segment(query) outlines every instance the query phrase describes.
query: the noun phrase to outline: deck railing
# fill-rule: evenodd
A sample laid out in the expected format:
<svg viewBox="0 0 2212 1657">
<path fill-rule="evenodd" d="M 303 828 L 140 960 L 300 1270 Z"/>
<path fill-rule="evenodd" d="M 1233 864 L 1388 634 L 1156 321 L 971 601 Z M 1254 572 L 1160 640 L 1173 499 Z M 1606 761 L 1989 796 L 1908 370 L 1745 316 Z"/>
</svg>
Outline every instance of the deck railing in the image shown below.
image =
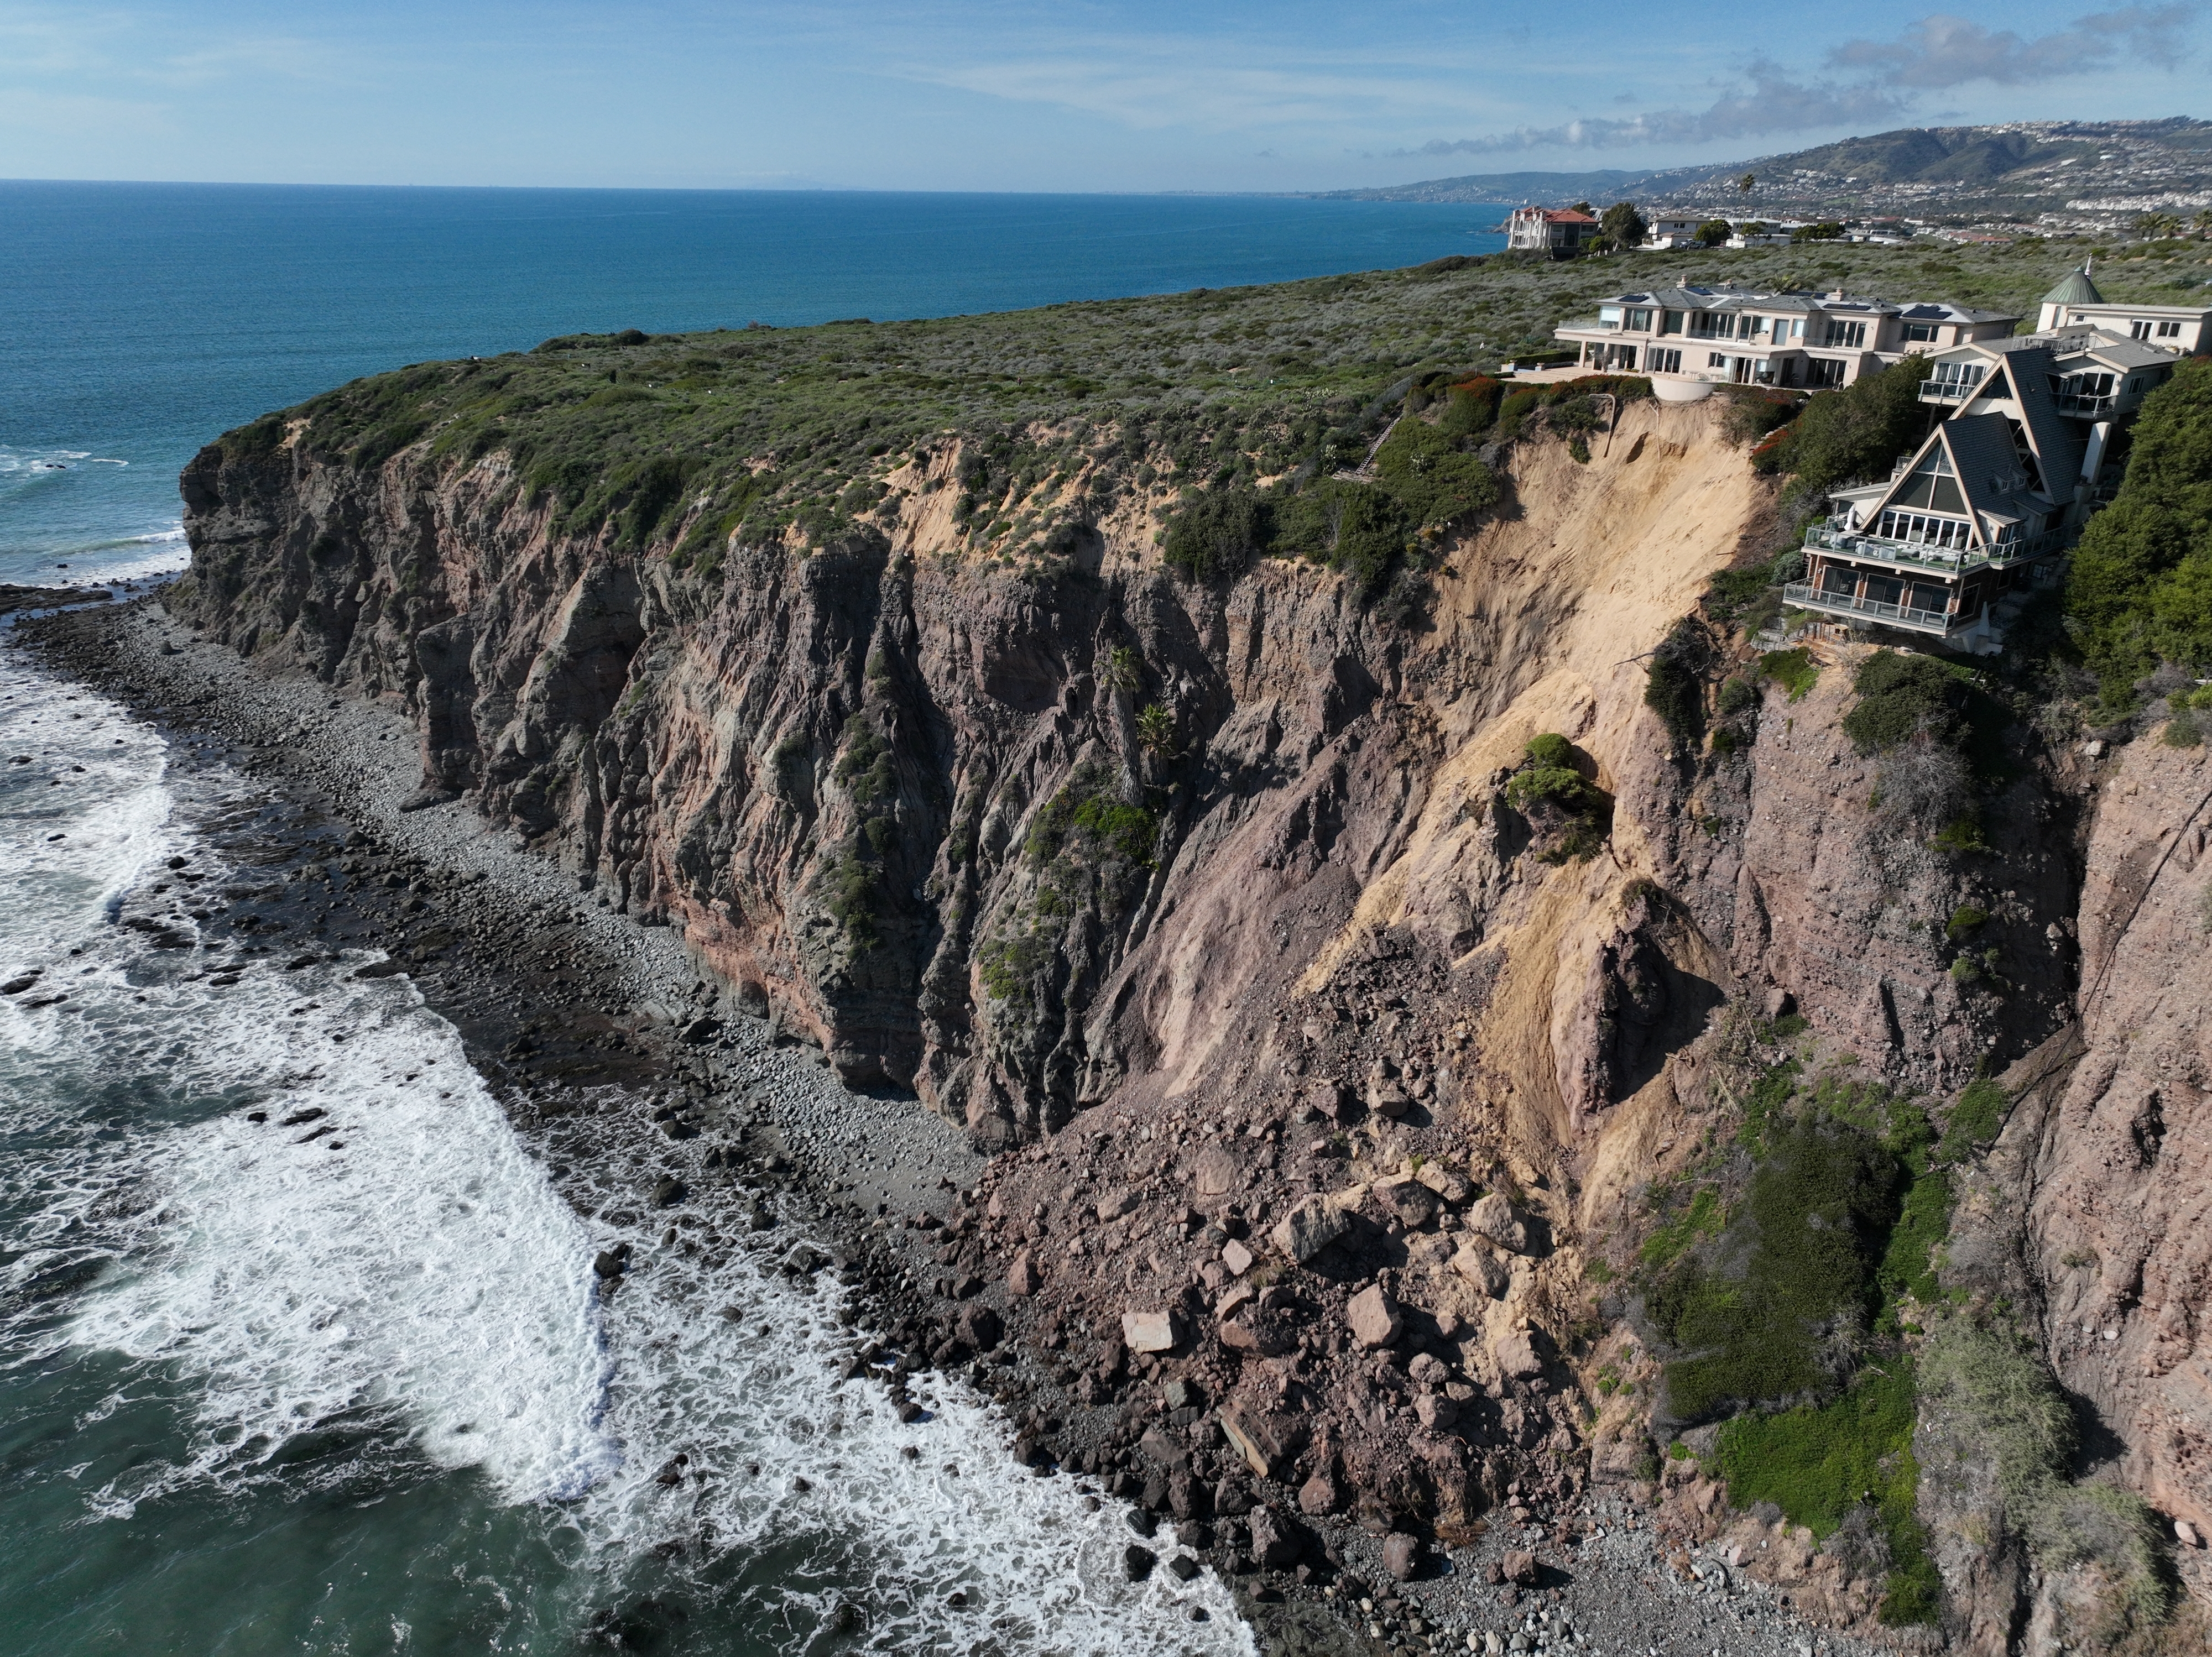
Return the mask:
<svg viewBox="0 0 2212 1657">
<path fill-rule="evenodd" d="M 1984 567 L 2003 567 L 2037 558 L 2063 547 L 2069 531 L 2062 528 L 1990 549 L 1976 548 L 1947 549 L 1928 543 L 1900 541 L 1838 528 L 1832 521 L 1807 529 L 1805 547 L 1912 569 L 1923 569 L 1954 574 Z"/>
<path fill-rule="evenodd" d="M 1893 625 L 1947 634 L 1954 628 L 1954 620 L 1948 612 L 1919 609 L 1859 598 L 1852 594 L 1828 592 L 1808 584 L 1785 584 L 1784 590 L 1785 601 L 1802 608 L 1837 614 L 1871 618 Z"/>
</svg>

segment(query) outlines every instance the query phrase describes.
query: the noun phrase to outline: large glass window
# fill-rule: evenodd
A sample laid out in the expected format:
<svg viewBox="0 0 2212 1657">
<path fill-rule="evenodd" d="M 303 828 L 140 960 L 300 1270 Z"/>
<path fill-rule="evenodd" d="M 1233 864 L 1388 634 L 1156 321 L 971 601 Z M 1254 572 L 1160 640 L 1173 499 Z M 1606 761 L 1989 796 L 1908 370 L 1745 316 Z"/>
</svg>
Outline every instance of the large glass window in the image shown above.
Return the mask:
<svg viewBox="0 0 2212 1657">
<path fill-rule="evenodd" d="M 1940 443 L 1934 446 L 1912 472 L 1907 483 L 1891 501 L 1897 507 L 1925 507 L 1944 513 L 1964 514 L 1968 508 L 1945 451 Z"/>
<path fill-rule="evenodd" d="M 1625 312 L 1622 320 L 1624 329 L 1627 331 L 1646 332 L 1650 331 L 1653 313 L 1649 309 L 1632 308 Z"/>
<path fill-rule="evenodd" d="M 1652 373 L 1680 373 L 1681 365 L 1681 353 L 1679 349 L 1655 348 L 1648 352 L 1648 367 Z"/>
<path fill-rule="evenodd" d="M 1962 550 L 1968 547 L 1970 531 L 1966 520 L 1890 508 L 1882 512 L 1876 533 L 1882 538 L 1944 550 Z"/>
<path fill-rule="evenodd" d="M 1972 361 L 1951 361 L 1935 362 L 1929 379 L 1948 396 L 1965 396 L 1979 385 L 1985 373 L 1984 364 Z"/>
<path fill-rule="evenodd" d="M 1832 318 L 1825 319 L 1825 328 L 1820 343 L 1825 346 L 1858 349 L 1863 347 L 1867 335 L 1867 324 L 1863 321 L 1849 321 Z"/>
</svg>

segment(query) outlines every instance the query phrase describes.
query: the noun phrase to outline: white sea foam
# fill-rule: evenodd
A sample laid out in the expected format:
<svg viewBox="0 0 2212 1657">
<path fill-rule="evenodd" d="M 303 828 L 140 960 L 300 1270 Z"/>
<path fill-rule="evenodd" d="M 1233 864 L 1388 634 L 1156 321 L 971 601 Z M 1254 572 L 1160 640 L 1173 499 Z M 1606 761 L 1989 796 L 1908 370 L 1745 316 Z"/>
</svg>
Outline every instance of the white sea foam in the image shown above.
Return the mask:
<svg viewBox="0 0 2212 1657">
<path fill-rule="evenodd" d="M 1012 1463 L 1008 1423 L 960 1382 L 918 1376 L 927 1420 L 902 1426 L 878 1383 L 838 1377 L 849 1344 L 835 1284 L 793 1282 L 772 1269 L 793 1232 L 718 1234 L 703 1202 L 656 1214 L 638 1199 L 679 1149 L 649 1133 L 634 1110 L 611 1114 L 585 1219 L 561 1197 L 467 1061 L 456 1034 L 399 979 L 360 981 L 322 965 L 294 970 L 217 943 L 156 953 L 108 918 L 118 896 L 189 929 L 151 897 L 160 859 L 181 848 L 220 883 L 212 854 L 172 812 L 158 739 L 97 699 L 29 701 L 0 656 L 0 738 L 72 780 L 46 801 L 21 778 L 0 814 L 0 850 L 18 858 L 0 905 L 9 937 L 44 922 L 45 962 L 69 1003 L 0 1011 L 0 1098 L 90 1092 L 52 1078 L 106 1067 L 156 1077 L 170 1116 L 67 1139 L 0 1174 L 9 1195 L 38 1194 L 8 1279 L 106 1253 L 115 1260 L 63 1325 L 40 1326 L 36 1357 L 75 1345 L 125 1355 L 131 1375 L 93 1414 L 115 1411 L 151 1388 L 189 1399 L 189 1445 L 86 1493 L 89 1522 L 128 1514 L 178 1490 L 300 1481 L 293 1447 L 336 1442 L 335 1476 L 357 1479 L 413 1459 L 480 1469 L 494 1491 L 581 1539 L 605 1598 L 664 1571 L 771 1648 L 807 1651 L 837 1605 L 853 1605 L 866 1648 L 1046 1654 L 1251 1653 L 1251 1640 L 1217 1579 L 1123 1581 L 1119 1504 L 1087 1505 L 1072 1478 L 1041 1478 Z M 593 1251 L 621 1241 L 634 1249 L 632 1276 L 604 1308 L 592 1296 Z M 245 969 L 235 986 L 214 991 L 189 973 L 228 962 Z M 686 1476 L 666 1486 L 656 1476 L 680 1452 Z M 185 817 L 207 785 L 185 780 Z"/>
<path fill-rule="evenodd" d="M 962 1381 L 918 1375 L 911 1389 L 929 1416 L 902 1426 L 878 1381 L 839 1378 L 854 1338 L 837 1323 L 841 1292 L 825 1274 L 816 1284 L 795 1284 L 772 1266 L 803 1240 L 790 1231 L 723 1235 L 708 1223 L 681 1224 L 670 1245 L 659 1216 L 604 1235 L 632 1244 L 634 1271 L 608 1313 L 609 1343 L 617 1364 L 608 1420 L 631 1452 L 619 1472 L 597 1488 L 579 1511 L 587 1536 L 620 1557 L 675 1539 L 690 1557 L 729 1550 L 779 1557 L 773 1579 L 745 1586 L 751 1624 L 792 1628 L 792 1649 L 842 1602 L 855 1606 L 866 1649 L 1091 1654 L 1253 1651 L 1225 1587 L 1209 1571 L 1184 1584 L 1163 1568 L 1141 1585 L 1124 1580 L 1122 1551 L 1133 1539 L 1115 1502 L 1087 1504 L 1072 1477 L 1042 1478 L 1014 1463 L 1010 1424 Z M 665 1149 L 647 1147 L 597 1163 L 610 1206 L 648 1183 Z M 656 1480 L 678 1453 L 691 1458 L 673 1486 Z M 1165 1530 L 1152 1545 L 1165 1559 L 1174 1543 Z"/>
<path fill-rule="evenodd" d="M 419 1005 L 402 980 L 355 984 L 319 968 L 286 974 L 273 964 L 258 967 L 219 999 L 185 985 L 176 993 L 209 1000 L 179 1077 L 190 1084 L 242 1093 L 264 1122 L 238 1108 L 191 1128 L 168 1131 L 145 1149 L 158 1201 L 137 1223 L 143 1246 L 125 1272 L 91 1296 L 69 1330 L 73 1341 L 181 1368 L 198 1381 L 203 1435 L 193 1460 L 160 1479 L 249 1473 L 295 1435 L 336 1420 L 392 1423 L 434 1464 L 482 1466 L 509 1501 L 574 1497 L 616 1465 L 618 1454 L 599 1428 L 605 1372 L 592 1306 L 590 1256 L 580 1223 L 514 1136 L 448 1026 Z"/>
</svg>

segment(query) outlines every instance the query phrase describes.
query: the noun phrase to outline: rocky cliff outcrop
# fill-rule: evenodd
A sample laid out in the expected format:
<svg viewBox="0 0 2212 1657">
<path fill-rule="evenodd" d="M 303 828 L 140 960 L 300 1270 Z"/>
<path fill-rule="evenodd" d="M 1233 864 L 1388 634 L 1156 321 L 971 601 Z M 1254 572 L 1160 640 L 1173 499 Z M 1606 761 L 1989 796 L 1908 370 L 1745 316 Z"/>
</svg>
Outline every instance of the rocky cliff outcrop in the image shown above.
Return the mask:
<svg viewBox="0 0 2212 1657">
<path fill-rule="evenodd" d="M 2114 1470 L 2168 1512 L 2206 1527 L 2206 1247 L 2186 1223 L 2204 1205 L 2203 765 L 2193 751 L 2134 747 L 2087 793 L 2021 731 L 2013 778 L 1984 803 L 1976 846 L 1940 849 L 1903 786 L 1842 731 L 1862 646 L 1817 645 L 1797 695 L 1770 679 L 1723 712 L 1711 694 L 1745 651 L 1713 629 L 1706 713 L 1728 738 L 1686 739 L 1645 705 L 1647 662 L 1771 509 L 1771 489 L 1720 435 L 1715 410 L 1630 403 L 1585 464 L 1543 440 L 1513 451 L 1510 506 L 1445 545 L 1425 619 L 1385 626 L 1332 571 L 1267 561 L 1226 584 L 1189 585 L 1162 568 L 1146 498 L 1096 514 L 1045 568 L 952 556 L 946 492 L 915 486 L 869 527 L 831 545 L 733 544 L 710 575 L 557 533 L 496 453 L 445 463 L 418 444 L 369 469 L 286 445 L 203 455 L 185 477 L 194 571 L 170 602 L 212 635 L 415 714 L 428 795 L 461 794 L 644 921 L 675 925 L 714 970 L 817 1039 L 848 1079 L 907 1084 L 1003 1155 L 946 1243 L 949 1281 L 1003 1280 L 1048 1333 L 1121 1329 L 1069 1374 L 1100 1400 L 1173 1354 L 1233 1429 L 1224 1450 L 1334 1508 L 1464 1526 L 1487 1506 L 1638 1469 L 1610 1415 L 1586 1459 L 1591 1345 L 1587 1266 L 1642 1224 L 1638 1197 L 1736 1120 L 1723 1026 L 1796 1011 L 1869 1073 L 1940 1097 L 2078 1027 L 2065 1082 L 2007 1193 L 2022 1223 L 2008 1248 L 2040 1276 L 2051 1363 L 2114 1434 Z M 1945 1560 L 1978 1627 L 2011 1628 L 2019 1575 Z M 1528 792 L 1527 744 L 1548 732 L 1571 745 L 1575 782 Z"/>
</svg>

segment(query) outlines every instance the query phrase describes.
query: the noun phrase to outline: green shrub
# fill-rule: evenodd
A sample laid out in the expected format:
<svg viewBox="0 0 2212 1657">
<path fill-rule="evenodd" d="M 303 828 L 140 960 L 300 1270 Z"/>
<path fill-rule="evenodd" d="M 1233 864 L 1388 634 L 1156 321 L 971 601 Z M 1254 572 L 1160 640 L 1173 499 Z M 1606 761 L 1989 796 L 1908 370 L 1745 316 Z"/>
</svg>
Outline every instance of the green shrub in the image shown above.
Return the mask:
<svg viewBox="0 0 2212 1657">
<path fill-rule="evenodd" d="M 1489 508 L 1498 500 L 1501 489 L 1494 475 L 1474 456 L 1460 452 L 1441 428 L 1414 417 L 1402 420 L 1376 452 L 1374 464 L 1378 483 L 1403 507 L 1406 515 L 1417 525 L 1440 530 Z"/>
<path fill-rule="evenodd" d="M 1872 1314 L 1878 1250 L 1898 1212 L 1896 1158 L 1870 1135 L 1842 1122 L 1804 1120 L 1768 1132 L 1771 1150 L 1751 1181 L 1745 1204 L 1711 1263 L 1701 1250 L 1686 1253 L 1651 1287 L 1646 1310 L 1678 1357 L 1666 1369 L 1668 1407 L 1678 1420 L 1705 1420 L 1738 1406 L 1831 1390 L 1840 1378 L 1833 1372 L 1834 1331 L 1863 1328 Z"/>
<path fill-rule="evenodd" d="M 1730 676 L 1722 685 L 1718 699 L 1719 710 L 1724 715 L 1735 715 L 1757 705 L 1759 699 L 1757 692 L 1748 680 L 1740 676 Z"/>
<path fill-rule="evenodd" d="M 1559 733 L 1547 732 L 1540 734 L 1525 744 L 1524 753 L 1528 762 L 1538 768 L 1570 769 L 1575 766 L 1576 752 L 1571 742 Z"/>
<path fill-rule="evenodd" d="M 2190 748 L 2202 746 L 2204 742 L 2204 734 L 2201 725 L 2191 712 L 2183 711 L 2170 716 L 2160 738 L 2164 745 L 2175 748 Z"/>
<path fill-rule="evenodd" d="M 1703 671 L 1711 652 L 1694 622 L 1680 622 L 1654 652 L 1648 665 L 1644 703 L 1658 713 L 1678 749 L 1693 746 L 1703 732 Z"/>
<path fill-rule="evenodd" d="M 1881 1619 L 1893 1625 L 1932 1621 L 1938 1605 L 1940 1578 L 1925 1551 L 1925 1536 L 1915 1516 L 1918 1470 L 1911 1448 L 1916 1413 L 1913 1366 L 1901 1358 L 1887 1366 L 1887 1374 L 1869 1375 L 1831 1404 L 1740 1417 L 1723 1426 L 1715 1444 L 1714 1462 L 1728 1484 L 1730 1504 L 1741 1508 L 1769 1501 L 1780 1508 L 1791 1523 L 1808 1527 L 1820 1541 L 1832 1536 L 1862 1502 L 1872 1505 L 1890 1550 L 1891 1568 Z"/>
<path fill-rule="evenodd" d="M 2100 1480 L 2070 1483 L 2066 1474 L 2078 1445 L 2078 1428 L 2072 1406 L 2036 1352 L 2013 1332 L 1976 1323 L 1963 1315 L 1947 1318 L 1932 1333 L 1921 1360 L 1921 1385 L 1926 1406 L 1963 1452 L 1994 1471 L 2007 1522 L 2026 1536 L 2037 1563 L 2047 1571 L 2093 1562 L 2106 1569 L 2122 1592 L 2118 1604 L 2109 1607 L 2124 1624 L 2154 1625 L 2171 1615 L 2174 1588 L 2165 1567 L 2156 1519 L 2138 1496 Z"/>
<path fill-rule="evenodd" d="M 1990 918 L 1988 912 L 1971 903 L 1960 903 L 1954 910 L 1947 925 L 1947 937 L 1954 943 L 1986 924 Z"/>
<path fill-rule="evenodd" d="M 1936 849 L 1952 855 L 1987 854 L 1994 850 L 1984 836 L 1978 814 L 1954 818 L 1932 837 L 1930 843 Z"/>
<path fill-rule="evenodd" d="M 2106 702 L 2121 706 L 2131 698 L 2133 683 L 2164 659 L 2194 665 L 2212 663 L 2212 364 L 2189 358 L 2177 366 L 2172 379 L 2149 393 L 2137 418 L 2121 488 L 2112 505 L 2089 520 L 2069 562 L 2064 594 L 2068 624 L 2087 666 L 2100 677 Z"/>
<path fill-rule="evenodd" d="M 1502 389 L 1500 381 L 1486 376 L 1480 376 L 1450 389 L 1444 412 L 1437 422 L 1437 429 L 1447 439 L 1459 444 L 1477 438 L 1488 430 L 1496 417 Z"/>
<path fill-rule="evenodd" d="M 1784 687 L 1790 702 L 1798 701 L 1817 684 L 1820 671 L 1807 647 L 1800 646 L 1786 650 L 1765 652 L 1759 659 L 1759 672 Z"/>
<path fill-rule="evenodd" d="M 1948 744 L 1955 743 L 1962 730 L 1966 685 L 1961 672 L 1932 658 L 1883 650 L 1863 660 L 1853 679 L 1859 702 L 1844 718 L 1842 726 L 1863 756 L 1887 750 L 1923 731 Z"/>
<path fill-rule="evenodd" d="M 1658 1227 L 1642 1246 L 1638 1259 L 1646 1267 L 1663 1267 L 1670 1265 L 1693 1244 L 1720 1234 L 1727 1220 L 1717 1187 L 1707 1186 L 1698 1188 L 1686 1211 L 1671 1221 Z"/>
<path fill-rule="evenodd" d="M 1164 561 L 1194 582 L 1205 583 L 1235 579 L 1270 546 L 1273 537 L 1271 503 L 1249 488 L 1205 491 L 1176 509 L 1170 519 L 1164 536 Z"/>
<path fill-rule="evenodd" d="M 1924 408 L 1918 401 L 1919 385 L 1931 370 L 1926 357 L 1909 355 L 1895 364 L 1862 377 L 1847 387 L 1814 394 L 1772 452 L 1778 469 L 1794 474 L 1793 495 L 1820 495 L 1854 480 L 1887 476 L 1896 455 L 1916 441 L 1925 425 Z"/>
<path fill-rule="evenodd" d="M 1948 1117 L 1938 1156 L 1945 1162 L 1955 1162 L 1995 1141 L 2013 1101 L 2000 1083 L 1984 1077 L 1970 1083 L 1960 1096 Z"/>
<path fill-rule="evenodd" d="M 1506 799 L 1515 809 L 1523 810 L 1540 802 L 1551 803 L 1569 810 L 1579 809 L 1589 801 L 1589 786 L 1577 771 L 1565 768 L 1539 766 L 1517 772 L 1507 781 Z"/>
</svg>

